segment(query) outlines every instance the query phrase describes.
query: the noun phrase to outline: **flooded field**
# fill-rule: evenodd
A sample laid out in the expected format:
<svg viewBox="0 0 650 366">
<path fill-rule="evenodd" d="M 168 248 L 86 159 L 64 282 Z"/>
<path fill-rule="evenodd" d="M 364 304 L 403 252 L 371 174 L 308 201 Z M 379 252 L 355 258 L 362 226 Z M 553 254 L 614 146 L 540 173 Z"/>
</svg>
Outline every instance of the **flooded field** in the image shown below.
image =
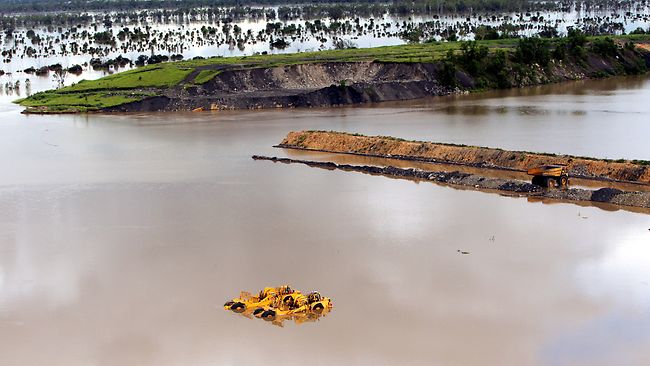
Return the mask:
<svg viewBox="0 0 650 366">
<path fill-rule="evenodd" d="M 296 153 L 273 148 L 289 131 L 304 129 L 336 130 L 426 140 L 612 158 L 648 159 L 650 78 L 618 78 L 491 93 L 352 108 L 122 115 L 24 116 L 17 107 L 4 102 L 0 108 L 0 298 L 0 365 L 296 365 L 300 364 L 427 365 L 648 365 L 650 358 L 650 215 L 562 203 L 548 204 L 416 182 L 251 160 L 251 154 L 291 156 Z M 317 290 L 332 298 L 334 309 L 318 322 L 280 327 L 223 311 L 222 304 L 240 291 L 286 283 L 306 291 Z M 301 158 L 320 159 L 319 153 L 300 154 Z"/>
<path fill-rule="evenodd" d="M 171 11 L 160 9 L 73 13 L 66 16 L 56 13 L 49 13 L 38 16 L 31 14 L 0 15 L 0 95 L 25 96 L 37 91 L 87 80 L 149 63 L 153 64 L 165 60 L 251 55 L 265 53 L 289 53 L 347 48 L 363 48 L 433 41 L 508 38 L 538 35 L 550 37 L 567 34 L 567 28 L 580 29 L 589 35 L 618 34 L 650 31 L 650 7 L 645 1 L 631 1 L 607 6 L 569 5 L 552 7 L 548 10 L 536 11 L 529 10 L 492 12 L 482 11 L 452 12 L 431 10 L 429 14 L 411 13 L 400 14 L 380 6 L 370 9 L 352 8 L 339 15 L 331 15 L 332 9 L 325 7 L 308 10 L 301 7 L 200 8 Z"/>
</svg>

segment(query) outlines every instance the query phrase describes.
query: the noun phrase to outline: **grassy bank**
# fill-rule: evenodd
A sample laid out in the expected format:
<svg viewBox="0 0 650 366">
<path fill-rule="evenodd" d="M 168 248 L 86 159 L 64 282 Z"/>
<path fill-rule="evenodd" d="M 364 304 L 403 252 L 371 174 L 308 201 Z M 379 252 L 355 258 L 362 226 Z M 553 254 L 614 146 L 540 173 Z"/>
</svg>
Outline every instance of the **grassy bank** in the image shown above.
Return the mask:
<svg viewBox="0 0 650 366">
<path fill-rule="evenodd" d="M 505 39 L 471 42 L 439 42 L 360 49 L 350 49 L 286 54 L 233 57 L 219 57 L 149 65 L 91 81 L 82 81 L 74 85 L 59 89 L 38 93 L 17 102 L 34 112 L 81 112 L 97 110 L 140 100 L 149 96 L 161 94 L 171 90 L 203 85 L 224 71 L 248 68 L 262 68 L 310 63 L 370 61 L 388 63 L 439 63 L 441 67 L 440 82 L 456 87 L 458 71 L 463 72 L 478 81 L 464 88 L 472 89 L 486 89 L 549 82 L 554 80 L 541 80 L 525 81 L 536 68 L 548 68 L 552 62 L 588 63 L 590 53 L 597 53 L 613 59 L 626 56 L 634 47 L 633 43 L 650 43 L 650 35 L 629 35 L 612 37 L 592 37 L 541 39 Z M 615 74 L 646 72 L 645 64 L 638 63 L 615 72 Z"/>
</svg>

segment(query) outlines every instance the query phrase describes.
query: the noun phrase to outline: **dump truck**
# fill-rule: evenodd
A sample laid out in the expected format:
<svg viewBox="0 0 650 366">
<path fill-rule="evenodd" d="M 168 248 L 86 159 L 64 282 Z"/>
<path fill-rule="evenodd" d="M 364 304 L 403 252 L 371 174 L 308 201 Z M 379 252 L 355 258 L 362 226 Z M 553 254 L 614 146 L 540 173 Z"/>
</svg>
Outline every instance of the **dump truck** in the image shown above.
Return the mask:
<svg viewBox="0 0 650 366">
<path fill-rule="evenodd" d="M 530 168 L 527 172 L 528 174 L 533 176 L 531 183 L 540 186 L 550 188 L 560 187 L 564 188 L 569 186 L 569 181 L 568 170 L 566 165 L 556 164 L 551 165 L 546 165 Z"/>
<path fill-rule="evenodd" d="M 224 304 L 224 309 L 232 311 L 248 318 L 259 318 L 280 326 L 286 320 L 293 320 L 297 323 L 316 321 L 322 316 L 325 316 L 332 308 L 332 303 L 331 299 L 323 296 L 315 290 L 305 295 L 287 285 L 276 287 L 267 287 L 260 291 L 259 295 L 255 296 L 248 292 L 242 291 L 239 297 L 231 300 Z"/>
<path fill-rule="evenodd" d="M 242 313 L 249 309 L 255 309 L 267 306 L 276 307 L 281 300 L 282 296 L 294 293 L 294 291 L 290 286 L 286 285 L 285 286 L 273 287 L 267 287 L 260 291 L 259 295 L 255 296 L 248 292 L 242 291 L 239 297 L 225 303 L 224 308 L 231 310 L 237 313 Z"/>
</svg>

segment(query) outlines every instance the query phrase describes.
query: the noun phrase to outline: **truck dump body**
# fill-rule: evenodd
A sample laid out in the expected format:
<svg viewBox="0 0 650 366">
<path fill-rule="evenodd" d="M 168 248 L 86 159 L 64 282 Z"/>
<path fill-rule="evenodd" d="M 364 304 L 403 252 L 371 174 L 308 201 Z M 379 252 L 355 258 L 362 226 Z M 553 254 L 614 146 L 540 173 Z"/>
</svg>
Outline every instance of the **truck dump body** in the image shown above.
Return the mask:
<svg viewBox="0 0 650 366">
<path fill-rule="evenodd" d="M 543 165 L 545 166 L 536 167 L 529 169 L 527 172 L 529 175 L 542 176 L 561 177 L 566 169 L 566 166 L 562 165 Z"/>
<path fill-rule="evenodd" d="M 527 173 L 533 176 L 532 183 L 539 186 L 551 188 L 556 187 L 565 187 L 569 185 L 568 174 L 568 170 L 566 165 L 545 165 L 541 166 L 528 169 Z"/>
</svg>

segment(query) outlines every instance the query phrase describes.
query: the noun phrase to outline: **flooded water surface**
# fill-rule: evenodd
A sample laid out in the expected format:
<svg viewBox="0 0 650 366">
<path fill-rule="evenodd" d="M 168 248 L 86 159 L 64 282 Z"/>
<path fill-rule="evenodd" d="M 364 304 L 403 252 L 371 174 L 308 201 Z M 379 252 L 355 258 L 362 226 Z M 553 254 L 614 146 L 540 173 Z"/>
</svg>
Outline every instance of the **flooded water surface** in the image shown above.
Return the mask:
<svg viewBox="0 0 650 366">
<path fill-rule="evenodd" d="M 650 353 L 650 215 L 562 203 L 549 204 L 426 183 L 252 160 L 251 154 L 293 156 L 294 152 L 273 148 L 290 130 L 311 129 L 337 130 L 427 140 L 602 157 L 648 159 L 650 79 L 635 78 L 550 86 L 518 91 L 339 109 L 69 116 L 23 116 L 16 107 L 5 104 L 0 115 L 0 365 L 295 365 L 303 364 L 420 365 L 648 365 Z M 333 299 L 333 310 L 317 322 L 279 327 L 224 311 L 223 303 L 239 293 L 287 283 L 304 291 L 316 290 Z M 305 158 L 321 158 L 316 152 Z"/>
</svg>

